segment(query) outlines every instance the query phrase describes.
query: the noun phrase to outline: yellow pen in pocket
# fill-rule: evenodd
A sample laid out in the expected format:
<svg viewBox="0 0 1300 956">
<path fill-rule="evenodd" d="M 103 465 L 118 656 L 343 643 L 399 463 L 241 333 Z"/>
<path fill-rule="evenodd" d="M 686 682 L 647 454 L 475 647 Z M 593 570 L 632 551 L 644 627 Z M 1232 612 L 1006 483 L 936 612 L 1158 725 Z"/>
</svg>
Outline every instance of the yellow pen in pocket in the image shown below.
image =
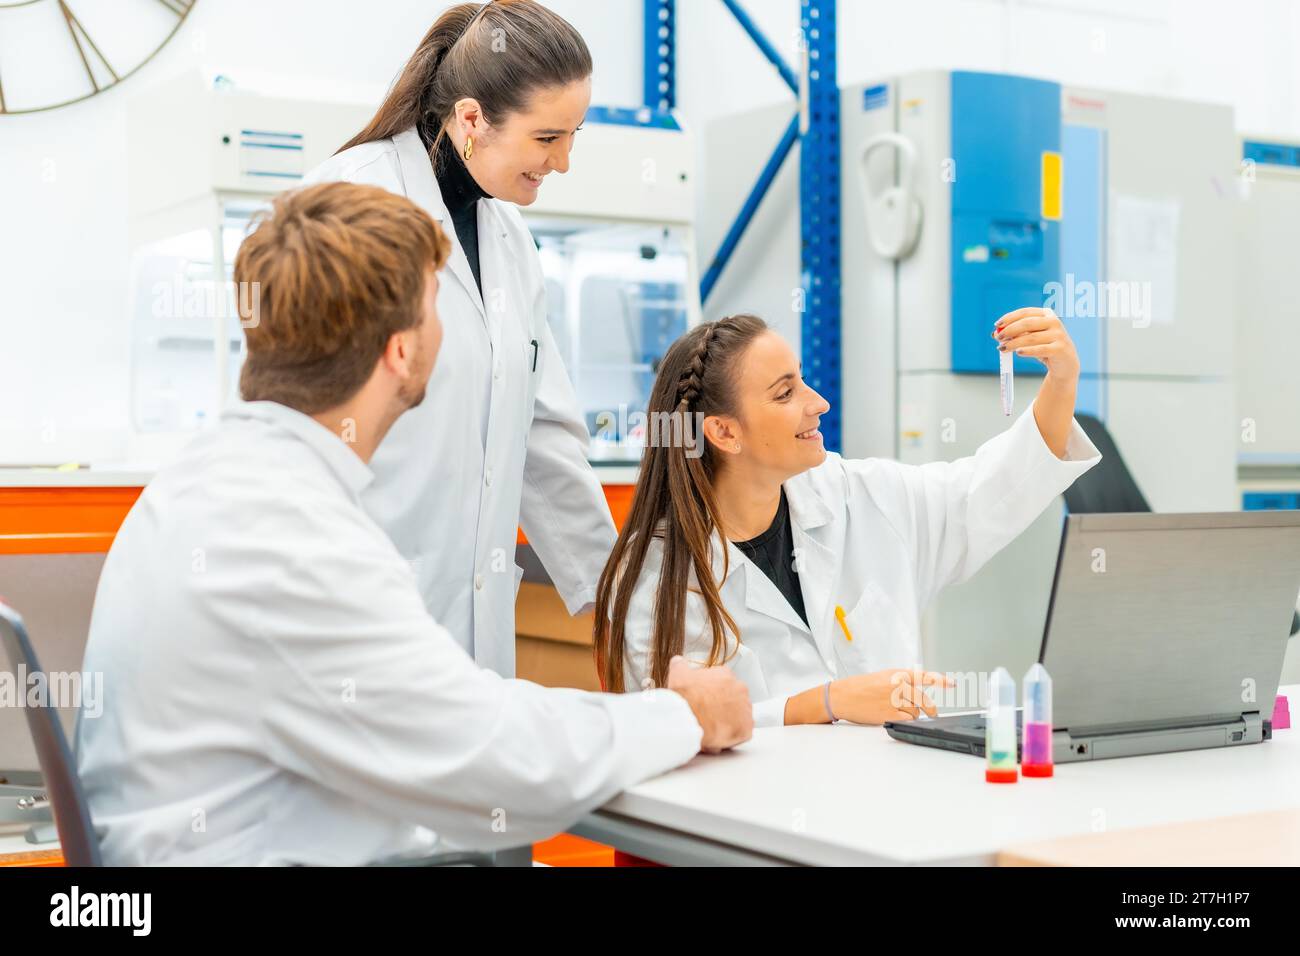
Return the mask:
<svg viewBox="0 0 1300 956">
<path fill-rule="evenodd" d="M 853 638 L 846 621 L 846 613 L 842 607 L 836 604 L 835 611 L 835 616 L 847 640 L 852 642 Z"/>
</svg>

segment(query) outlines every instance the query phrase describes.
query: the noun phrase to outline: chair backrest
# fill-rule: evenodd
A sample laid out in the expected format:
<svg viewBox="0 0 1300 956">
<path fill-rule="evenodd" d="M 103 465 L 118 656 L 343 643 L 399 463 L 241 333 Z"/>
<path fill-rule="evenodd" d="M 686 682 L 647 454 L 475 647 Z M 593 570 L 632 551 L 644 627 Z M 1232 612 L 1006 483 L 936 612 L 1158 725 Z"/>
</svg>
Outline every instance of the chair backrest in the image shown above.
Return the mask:
<svg viewBox="0 0 1300 956">
<path fill-rule="evenodd" d="M 1138 512 L 1148 512 L 1152 510 L 1131 474 L 1106 426 L 1094 416 L 1079 413 L 1075 417 L 1081 427 L 1102 455 L 1100 462 L 1073 482 L 1064 495 L 1068 511 L 1073 514 Z"/>
<path fill-rule="evenodd" d="M 24 712 L 37 754 L 46 792 L 52 808 L 64 860 L 70 866 L 102 866 L 99 844 L 92 825 L 87 801 L 78 776 L 70 747 L 53 702 L 47 694 L 44 700 L 25 700 Z M 7 605 L 0 601 L 0 643 L 15 673 L 20 666 L 30 675 L 43 672 L 20 615 Z M 26 698 L 26 686 L 17 689 Z M 44 686 L 49 689 L 52 684 L 45 678 Z"/>
</svg>

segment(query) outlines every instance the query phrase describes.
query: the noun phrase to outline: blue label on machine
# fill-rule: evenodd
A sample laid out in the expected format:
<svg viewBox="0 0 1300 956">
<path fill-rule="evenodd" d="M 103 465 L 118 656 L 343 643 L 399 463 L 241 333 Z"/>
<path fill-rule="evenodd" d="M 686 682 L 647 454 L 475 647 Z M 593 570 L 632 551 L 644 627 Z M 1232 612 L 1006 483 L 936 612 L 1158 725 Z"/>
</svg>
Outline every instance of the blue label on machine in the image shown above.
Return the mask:
<svg viewBox="0 0 1300 956">
<path fill-rule="evenodd" d="M 1105 212 L 1108 194 L 1106 175 L 1107 131 L 1099 128 L 1081 125 L 1065 125 L 1062 132 L 1062 152 L 1069 175 L 1065 177 L 1060 252 L 1061 279 L 1053 288 L 1046 304 L 1057 312 L 1076 347 L 1081 369 L 1076 398 L 1076 412 L 1090 414 L 1102 421 L 1107 421 L 1107 324 L 1098 316 L 1097 295 L 1105 275 Z"/>
<path fill-rule="evenodd" d="M 304 137 L 301 133 L 282 131 L 241 129 L 239 141 L 239 162 L 241 176 L 285 180 L 300 180 L 304 174 Z"/>
<path fill-rule="evenodd" d="M 611 125 L 616 125 L 663 129 L 681 131 L 680 124 L 671 112 L 647 107 L 632 108 L 603 106 L 590 106 L 583 122 Z"/>
<path fill-rule="evenodd" d="M 1300 167 L 1300 146 L 1277 143 L 1270 143 L 1254 141 L 1246 141 L 1243 145 L 1243 158 L 1262 164 L 1296 167 Z"/>
<path fill-rule="evenodd" d="M 886 83 L 865 88 L 863 95 L 863 110 L 866 111 L 885 107 L 888 103 L 888 87 Z"/>
<path fill-rule="evenodd" d="M 1300 510 L 1300 492 L 1295 493 L 1283 492 L 1248 492 L 1243 494 L 1243 511 L 1278 510 Z"/>
</svg>

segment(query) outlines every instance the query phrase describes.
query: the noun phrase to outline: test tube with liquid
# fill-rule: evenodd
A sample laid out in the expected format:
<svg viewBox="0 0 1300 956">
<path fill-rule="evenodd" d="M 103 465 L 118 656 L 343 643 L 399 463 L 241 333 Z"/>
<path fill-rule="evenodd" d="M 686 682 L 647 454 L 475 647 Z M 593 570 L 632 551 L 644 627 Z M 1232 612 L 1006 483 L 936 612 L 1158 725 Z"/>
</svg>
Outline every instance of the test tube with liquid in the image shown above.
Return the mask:
<svg viewBox="0 0 1300 956">
<path fill-rule="evenodd" d="M 1025 777 L 1053 777 L 1052 731 L 1052 682 L 1050 676 L 1041 663 L 1035 663 L 1027 672 L 1023 681 L 1023 734 L 1021 768 Z"/>
<path fill-rule="evenodd" d="M 1005 668 L 999 667 L 990 675 L 988 686 L 986 720 L 986 781 L 994 783 L 1012 783 L 1018 780 L 1015 693 L 1014 682 Z"/>
<path fill-rule="evenodd" d="M 1013 367 L 1014 353 L 1009 350 L 999 352 L 1001 400 L 1002 409 L 1005 416 L 1011 416 L 1014 399 L 1014 384 Z"/>
</svg>

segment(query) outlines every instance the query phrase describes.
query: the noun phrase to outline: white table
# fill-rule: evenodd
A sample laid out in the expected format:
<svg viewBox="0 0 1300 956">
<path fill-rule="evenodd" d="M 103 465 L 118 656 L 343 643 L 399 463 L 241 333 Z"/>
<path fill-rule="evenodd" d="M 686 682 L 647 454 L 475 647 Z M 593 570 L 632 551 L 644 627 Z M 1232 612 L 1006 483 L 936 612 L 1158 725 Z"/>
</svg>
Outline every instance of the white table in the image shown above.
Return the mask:
<svg viewBox="0 0 1300 956">
<path fill-rule="evenodd" d="M 1057 765 L 1053 779 L 1022 779 L 1012 786 L 985 783 L 983 759 L 894 741 L 882 728 L 844 724 L 759 729 L 749 743 L 722 755 L 697 757 L 685 766 L 627 790 L 572 828 L 574 833 L 656 861 L 670 864 L 991 865 L 1002 847 L 1067 836 L 1300 807 L 1300 727 L 1279 731 L 1272 740 L 1254 745 Z M 1300 684 L 1282 688 L 1296 712 L 1300 710 Z"/>
</svg>

